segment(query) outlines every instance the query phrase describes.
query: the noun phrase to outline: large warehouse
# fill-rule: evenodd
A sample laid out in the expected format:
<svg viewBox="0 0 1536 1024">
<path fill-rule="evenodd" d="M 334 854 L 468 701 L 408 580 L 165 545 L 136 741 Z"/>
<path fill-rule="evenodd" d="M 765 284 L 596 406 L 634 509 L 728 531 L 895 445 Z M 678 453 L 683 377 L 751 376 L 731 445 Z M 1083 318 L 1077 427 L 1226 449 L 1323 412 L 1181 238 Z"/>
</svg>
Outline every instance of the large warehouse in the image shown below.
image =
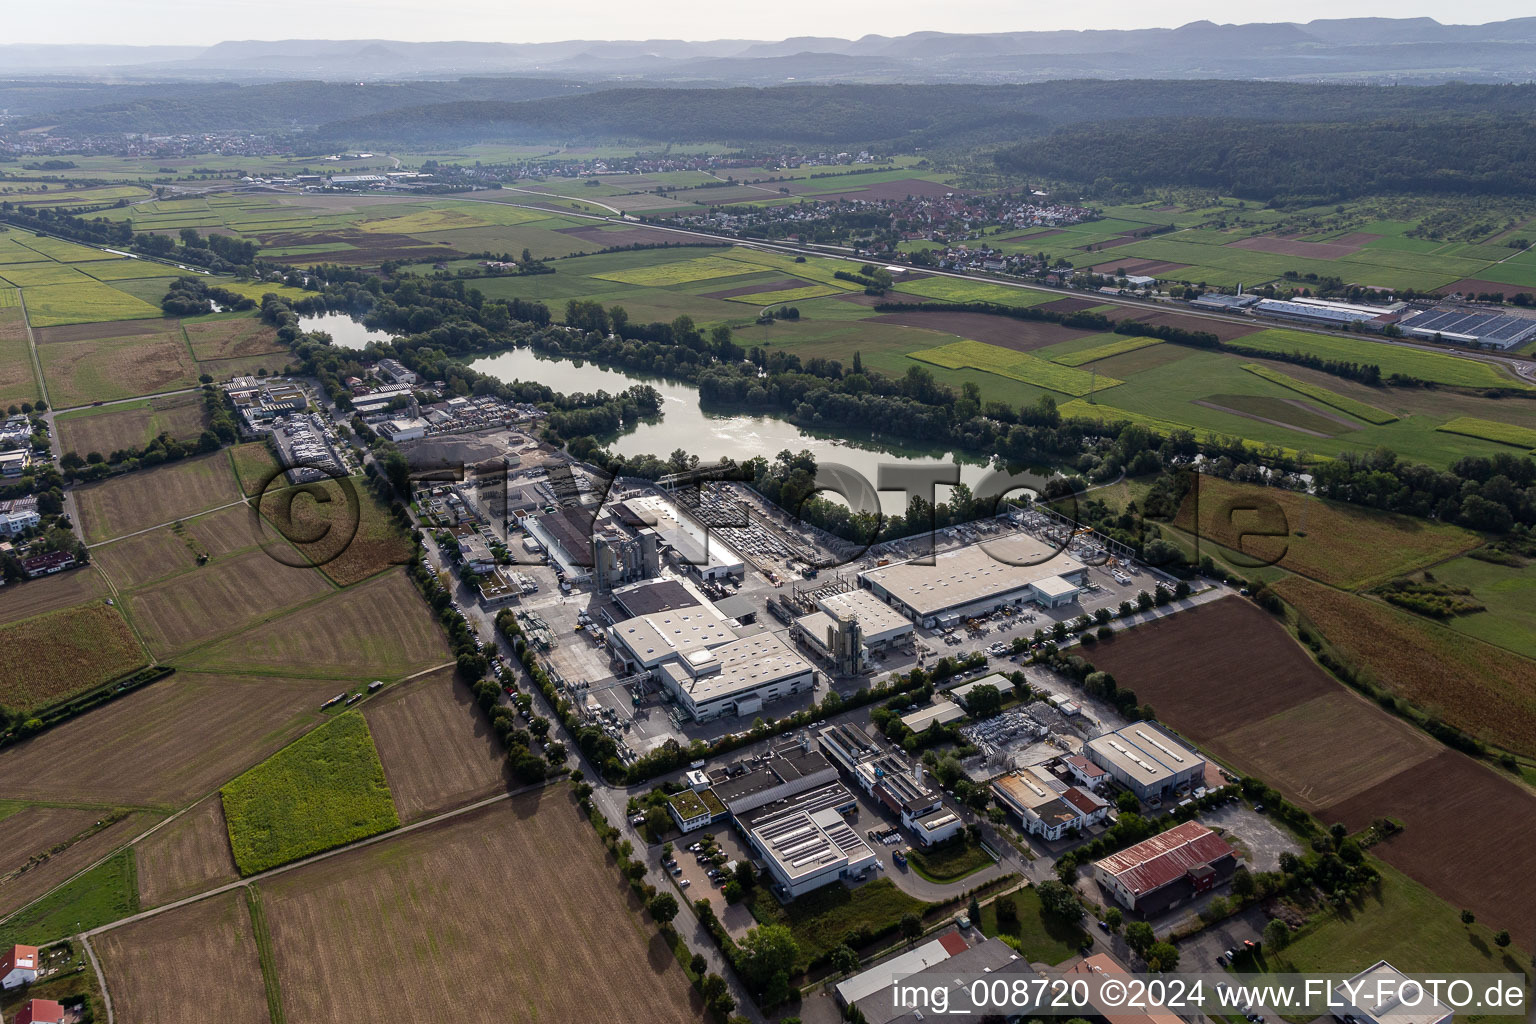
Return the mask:
<svg viewBox="0 0 1536 1024">
<path fill-rule="evenodd" d="M 931 565 L 908 561 L 862 571 L 859 579 L 873 594 L 924 628 L 949 625 L 974 615 L 985 614 L 1005 606 L 1033 603 L 1050 609 L 1074 602 L 1085 581 L 1088 567 L 1051 542 L 1023 533 L 1006 538 L 969 546 L 933 557 Z"/>
<path fill-rule="evenodd" d="M 1436 308 L 1417 313 L 1403 320 L 1400 326 L 1411 337 L 1509 350 L 1517 347 L 1536 336 L 1536 317 L 1445 308 Z"/>
<path fill-rule="evenodd" d="M 709 721 L 723 716 L 756 714 L 766 702 L 815 688 L 815 669 L 775 634 L 766 632 L 711 647 L 699 646 L 660 666 L 660 678 L 665 688 L 695 721 Z"/>
<path fill-rule="evenodd" d="M 1147 803 L 1157 802 L 1181 790 L 1202 784 L 1206 761 L 1152 722 L 1138 722 L 1090 740 L 1083 751 L 1091 761 L 1108 773 L 1110 777 Z"/>
<path fill-rule="evenodd" d="M 1236 866 L 1236 853 L 1226 841 L 1201 824 L 1192 820 L 1094 863 L 1094 876 L 1102 888 L 1128 909 L 1137 910 L 1147 917 L 1154 917 L 1212 888 L 1219 882 L 1231 876 Z"/>
</svg>

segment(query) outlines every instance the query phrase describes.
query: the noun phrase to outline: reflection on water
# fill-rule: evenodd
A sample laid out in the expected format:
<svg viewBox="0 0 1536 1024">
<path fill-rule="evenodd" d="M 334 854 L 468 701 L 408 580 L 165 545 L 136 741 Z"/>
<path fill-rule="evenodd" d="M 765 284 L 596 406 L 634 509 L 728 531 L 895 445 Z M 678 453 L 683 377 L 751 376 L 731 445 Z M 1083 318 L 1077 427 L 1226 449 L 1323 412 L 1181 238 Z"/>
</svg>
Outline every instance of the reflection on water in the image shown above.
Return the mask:
<svg viewBox="0 0 1536 1024">
<path fill-rule="evenodd" d="M 321 315 L 300 316 L 299 321 L 300 328 L 305 331 L 323 331 L 329 334 L 337 347 L 361 351 L 369 342 L 387 342 L 392 338 L 389 333 L 368 328 L 344 313 L 328 313 Z"/>
<path fill-rule="evenodd" d="M 912 464 L 955 461 L 953 454 L 940 450 L 924 450 L 898 445 L 887 450 L 877 438 L 847 439 L 813 435 L 786 421 L 768 416 L 716 414 L 700 408 L 698 388 L 681 382 L 641 376 L 563 358 L 551 358 L 522 347 L 470 362 L 470 368 L 508 382 L 515 380 L 537 381 L 563 393 L 619 392 L 635 384 L 647 383 L 663 394 L 663 416 L 659 422 L 643 423 L 609 443 L 608 448 L 621 455 L 652 454 L 664 458 L 680 447 L 704 462 L 713 462 L 724 456 L 743 461 L 760 455 L 771 459 L 783 450 L 811 450 L 819 464 L 840 464 L 856 471 L 875 484 L 880 464 Z M 961 462 L 961 481 L 974 488 L 988 469 L 979 462 Z M 881 508 L 888 513 L 902 512 L 906 498 L 898 490 L 880 493 Z"/>
</svg>

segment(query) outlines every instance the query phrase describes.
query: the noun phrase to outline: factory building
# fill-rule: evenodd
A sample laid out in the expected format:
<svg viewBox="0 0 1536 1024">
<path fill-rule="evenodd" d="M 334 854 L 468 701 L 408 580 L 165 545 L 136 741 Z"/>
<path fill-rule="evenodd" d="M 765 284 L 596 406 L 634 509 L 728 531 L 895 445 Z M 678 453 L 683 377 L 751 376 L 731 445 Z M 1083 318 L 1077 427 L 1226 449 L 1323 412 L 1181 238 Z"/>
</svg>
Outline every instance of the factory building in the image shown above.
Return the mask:
<svg viewBox="0 0 1536 1024">
<path fill-rule="evenodd" d="M 884 751 L 866 730 L 850 724 L 827 726 L 817 734 L 821 749 L 862 789 L 894 811 L 922 845 L 939 843 L 959 833 L 964 828 L 961 819 L 944 805 L 941 792 L 930 783 L 920 762 L 909 762 L 902 754 Z"/>
<path fill-rule="evenodd" d="M 1094 877 L 1101 887 L 1127 909 L 1136 910 L 1148 918 L 1157 916 L 1205 892 L 1232 875 L 1236 865 L 1236 853 L 1226 841 L 1201 824 L 1192 820 L 1094 863 Z"/>
<path fill-rule="evenodd" d="M 860 582 L 876 596 L 910 620 L 927 628 L 952 625 L 970 616 L 986 614 L 1010 605 L 1036 604 L 1044 608 L 1057 608 L 1074 602 L 1085 581 L 1088 567 L 1045 539 L 1023 534 L 973 545 L 935 556 L 928 565 L 907 561 L 860 572 Z"/>
<path fill-rule="evenodd" d="M 1359 1024 L 1450 1024 L 1454 1012 L 1437 1001 L 1430 992 L 1382 959 L 1335 988 L 1331 1002 L 1333 1015 L 1340 1020 L 1353 1020 Z"/>
<path fill-rule="evenodd" d="M 1205 773 L 1205 760 L 1152 722 L 1138 722 L 1090 740 L 1082 752 L 1118 783 L 1132 792 L 1144 803 L 1157 803 L 1169 796 L 1201 784 Z"/>
<path fill-rule="evenodd" d="M 844 818 L 842 813 L 856 804 L 851 792 L 836 782 L 763 806 L 737 821 L 753 849 L 762 857 L 782 896 L 791 899 L 840 880 L 851 880 L 873 869 L 878 862 L 875 852 Z"/>
<path fill-rule="evenodd" d="M 766 632 L 714 646 L 699 645 L 660 666 L 660 678 L 664 688 L 693 720 L 703 722 L 731 715 L 754 715 L 768 702 L 815 688 L 815 669 L 775 634 Z M 701 623 L 701 629 L 710 630 L 715 627 Z"/>
<path fill-rule="evenodd" d="M 991 789 L 1001 804 L 1019 818 L 1026 833 L 1036 835 L 1054 842 L 1101 821 L 1107 816 L 1108 803 L 1086 788 L 1066 783 L 1045 767 L 1037 765 L 1000 777 L 992 783 Z"/>
</svg>

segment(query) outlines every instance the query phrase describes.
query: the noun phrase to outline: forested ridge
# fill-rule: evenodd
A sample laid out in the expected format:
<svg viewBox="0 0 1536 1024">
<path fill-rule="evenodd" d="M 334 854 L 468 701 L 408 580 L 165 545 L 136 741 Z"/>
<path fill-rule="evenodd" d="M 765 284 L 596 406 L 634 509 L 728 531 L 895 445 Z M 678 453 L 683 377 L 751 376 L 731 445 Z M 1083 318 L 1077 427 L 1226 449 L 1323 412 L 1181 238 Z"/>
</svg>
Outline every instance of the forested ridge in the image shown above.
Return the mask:
<svg viewBox="0 0 1536 1024">
<path fill-rule="evenodd" d="M 996 162 L 1005 172 L 1087 183 L 1103 178 L 1136 185 L 1202 187 L 1243 198 L 1264 201 L 1295 199 L 1326 201 L 1395 192 L 1496 195 L 1530 194 L 1536 187 L 1536 123 L 1529 112 L 1520 118 L 1488 114 L 1386 120 L 1370 123 L 1261 122 L 1235 123 L 1226 117 L 1166 118 L 1067 126 L 999 152 Z"/>
</svg>

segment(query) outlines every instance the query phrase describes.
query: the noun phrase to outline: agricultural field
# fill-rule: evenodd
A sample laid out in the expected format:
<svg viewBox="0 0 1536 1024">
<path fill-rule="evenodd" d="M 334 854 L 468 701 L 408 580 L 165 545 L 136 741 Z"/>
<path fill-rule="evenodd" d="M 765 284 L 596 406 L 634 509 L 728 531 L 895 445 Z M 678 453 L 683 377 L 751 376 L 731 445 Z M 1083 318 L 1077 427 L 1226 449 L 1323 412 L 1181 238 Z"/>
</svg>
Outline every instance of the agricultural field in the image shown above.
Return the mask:
<svg viewBox="0 0 1536 1024">
<path fill-rule="evenodd" d="M 283 744 L 325 720 L 317 707 L 339 689 L 337 680 L 289 679 L 273 676 L 248 677 L 181 672 L 137 690 L 6 749 L 0 756 L 0 791 L 14 799 L 45 802 L 101 802 L 126 806 L 179 807 L 199 798 L 280 748 Z M 81 750 L 91 750 L 90 758 L 74 756 Z"/>
<path fill-rule="evenodd" d="M 408 534 L 390 515 L 361 477 L 350 479 L 350 490 L 338 481 L 330 480 L 283 490 L 269 490 L 262 498 L 262 512 L 278 534 L 292 542 L 298 554 L 318 566 L 328 578 L 341 587 L 357 583 L 392 566 L 405 564 L 412 558 L 413 546 Z M 327 500 L 321 500 L 315 489 L 322 488 Z"/>
<path fill-rule="evenodd" d="M 668 947 L 640 915 L 634 900 L 564 786 L 506 800 L 447 822 L 298 868 L 260 884 L 286 1017 L 313 1024 L 393 1017 L 401 1005 L 431 1005 L 438 1015 L 467 1024 L 500 1024 L 514 1005 L 525 1018 L 551 1024 L 572 1024 L 621 1019 L 634 1024 L 675 1024 L 703 1019 L 703 1011 Z M 535 928 L 507 928 L 509 918 L 525 915 L 539 923 Z"/>
<path fill-rule="evenodd" d="M 271 481 L 273 472 L 277 467 L 277 462 L 265 442 L 249 442 L 232 446 L 229 450 L 242 491 L 247 496 L 253 495 Z"/>
<path fill-rule="evenodd" d="M 393 678 L 440 665 L 452 659 L 440 628 L 403 571 L 395 569 L 319 601 L 181 657 L 183 664 L 206 671 L 327 677 L 334 679 Z"/>
<path fill-rule="evenodd" d="M 163 905 L 236 879 L 238 875 L 232 856 L 221 801 L 216 795 L 204 799 L 174 820 L 168 822 L 135 845 L 139 904 L 146 908 Z"/>
<path fill-rule="evenodd" d="M 104 455 L 126 448 L 141 448 L 163 433 L 176 440 L 196 439 L 207 425 L 203 399 L 197 392 L 78 410 L 56 416 L 61 450 L 75 452 L 83 456 L 92 452 Z"/>
<path fill-rule="evenodd" d="M 105 932 L 94 940 L 102 966 L 104 984 L 112 996 L 114 1009 L 125 1021 L 167 1022 L 185 1018 L 189 1007 L 197 1007 L 198 1016 L 231 1024 L 271 1024 L 262 962 L 245 891 L 234 891 Z"/>
<path fill-rule="evenodd" d="M 971 368 L 1077 397 L 1092 394 L 1099 390 L 1114 387 L 1124 382 L 1107 376 L 1101 377 L 1073 367 L 1056 364 L 1028 353 L 1016 353 L 1000 347 L 972 341 L 959 341 L 935 348 L 921 350 L 910 353 L 910 358 L 952 369 Z"/>
<path fill-rule="evenodd" d="M 208 318 L 185 319 L 181 322 L 195 359 L 200 363 L 210 361 L 277 353 L 287 354 L 287 350 L 277 339 L 275 330 L 252 315 L 236 314 L 215 314 Z"/>
<path fill-rule="evenodd" d="M 78 488 L 74 492 L 80 513 L 82 534 L 88 545 L 192 516 L 208 509 L 238 500 L 240 495 L 229 457 L 220 451 L 128 474 Z"/>
<path fill-rule="evenodd" d="M 80 281 L 23 288 L 29 322 L 35 327 L 43 327 L 140 319 L 157 318 L 163 315 L 158 307 L 108 284 L 80 275 Z"/>
<path fill-rule="evenodd" d="M 17 712 L 40 709 L 139 669 L 148 663 L 144 650 L 118 609 L 99 600 L 82 605 L 52 611 L 0 626 L 0 704 Z"/>
<path fill-rule="evenodd" d="M 1313 580 L 1349 589 L 1364 588 L 1461 554 L 1482 543 L 1475 533 L 1459 528 L 1278 489 L 1242 484 L 1206 474 L 1194 474 L 1191 489 L 1173 523 L 1181 530 L 1249 557 L 1251 565 L 1275 565 Z"/>
<path fill-rule="evenodd" d="M 144 811 L 113 814 L 99 810 L 92 820 L 110 822 L 100 829 L 89 823 L 80 833 L 59 841 L 67 844 L 64 848 L 0 882 L 0 914 L 9 915 L 23 907 L 28 907 L 25 914 L 8 922 L 7 928 L 23 925 L 36 930 L 27 932 L 27 937 L 47 940 L 59 938 L 73 930 L 74 921 L 60 922 L 52 915 L 58 908 L 77 901 L 67 893 L 45 895 L 127 843 L 153 825 L 162 815 Z M 109 903 L 138 898 L 131 876 L 121 879 L 109 871 L 94 880 L 87 876 L 72 883 L 92 895 L 88 902 L 95 902 L 98 897 Z M 47 849 L 29 851 L 37 855 L 47 854 Z"/>
<path fill-rule="evenodd" d="M 138 332 L 128 336 L 56 341 L 39 336 L 38 354 L 51 399 L 57 408 L 62 409 L 196 387 L 199 370 L 176 323 L 158 320 L 152 325 L 159 329 L 149 336 Z"/>
<path fill-rule="evenodd" d="M 1361 675 L 1403 699 L 1486 741 L 1524 754 L 1536 754 L 1536 662 L 1367 596 L 1350 595 L 1295 576 L 1275 583 L 1273 588 L 1320 632 L 1337 651 L 1361 669 Z"/>
<path fill-rule="evenodd" d="M 1066 366 L 1076 367 L 1092 362 L 1121 355 L 1163 343 L 1160 339 L 1151 337 L 1126 336 L 1086 348 L 1049 356 L 1052 360 Z"/>
<path fill-rule="evenodd" d="M 1341 395 L 1315 384 L 1298 379 L 1271 367 L 1261 364 L 1245 363 L 1242 368 L 1250 373 L 1297 392 L 1333 408 L 1340 410 L 1366 422 L 1379 425 L 1394 422 L 1398 417 L 1375 407 Z M 1437 429 L 1445 430 L 1447 426 L 1443 425 Z"/>
<path fill-rule="evenodd" d="M 1471 590 L 1473 599 L 1486 607 L 1484 611 L 1452 618 L 1444 624 L 1449 628 L 1506 649 L 1528 658 L 1536 659 L 1536 632 L 1530 625 L 1536 621 L 1536 581 L 1527 566 L 1514 567 L 1491 563 L 1467 556 L 1437 565 L 1433 573 L 1435 580 L 1448 585 L 1465 587 Z"/>
<path fill-rule="evenodd" d="M 1536 448 L 1536 429 L 1508 423 L 1498 422 L 1462 416 L 1440 425 L 1437 429 L 1449 433 L 1466 435 L 1530 450 Z"/>
<path fill-rule="evenodd" d="M 86 567 L 29 581 L 24 584 L 0 588 L 0 625 L 92 601 L 110 595 L 106 583 L 94 568 Z"/>
<path fill-rule="evenodd" d="M 26 334 L 26 323 L 19 304 L 6 305 L 5 297 L 18 295 L 14 289 L 0 289 L 0 408 L 7 408 L 13 404 L 35 401 L 41 396 Z"/>
<path fill-rule="evenodd" d="M 1417 764 L 1352 799 L 1326 810 L 1324 821 L 1343 821 L 1352 831 L 1361 829 L 1377 816 L 1388 816 L 1404 824 L 1404 831 L 1371 849 L 1374 854 L 1423 884 L 1453 906 L 1469 908 L 1488 927 L 1509 930 L 1517 948 L 1529 949 L 1536 944 L 1536 892 L 1528 883 L 1536 861 L 1536 796 L 1507 776 L 1448 749 L 1431 760 Z M 1458 844 L 1455 857 L 1446 856 L 1445 837 L 1457 835 L 1455 822 L 1477 821 L 1476 840 Z"/>
<path fill-rule="evenodd" d="M 1441 384 L 1471 388 L 1499 387 L 1520 390 L 1534 390 L 1536 386 L 1518 379 L 1501 368 L 1487 362 L 1395 344 L 1339 338 L 1286 329 L 1268 329 L 1242 337 L 1239 344 L 1246 348 L 1283 353 L 1298 351 L 1328 359 L 1373 363 L 1379 366 L 1384 377 L 1399 374 Z"/>
<path fill-rule="evenodd" d="M 650 287 L 675 285 L 751 273 L 749 266 L 735 260 L 716 256 L 705 256 L 680 261 L 592 275 L 597 279 Z"/>
<path fill-rule="evenodd" d="M 324 579 L 312 569 L 285 565 L 258 548 L 239 555 L 221 558 L 129 593 L 122 602 L 148 647 L 158 659 L 166 659 L 175 653 L 284 614 L 287 610 L 332 592 Z"/>
<path fill-rule="evenodd" d="M 456 677 L 456 669 L 448 668 L 393 687 L 368 702 L 363 709 L 402 820 L 408 823 L 505 790 L 511 784 L 503 749 L 467 686 Z"/>
<path fill-rule="evenodd" d="M 224 814 L 236 866 L 245 876 L 396 828 L 400 823 L 367 722 L 360 713 L 346 712 L 299 739 L 221 789 Z"/>
</svg>

